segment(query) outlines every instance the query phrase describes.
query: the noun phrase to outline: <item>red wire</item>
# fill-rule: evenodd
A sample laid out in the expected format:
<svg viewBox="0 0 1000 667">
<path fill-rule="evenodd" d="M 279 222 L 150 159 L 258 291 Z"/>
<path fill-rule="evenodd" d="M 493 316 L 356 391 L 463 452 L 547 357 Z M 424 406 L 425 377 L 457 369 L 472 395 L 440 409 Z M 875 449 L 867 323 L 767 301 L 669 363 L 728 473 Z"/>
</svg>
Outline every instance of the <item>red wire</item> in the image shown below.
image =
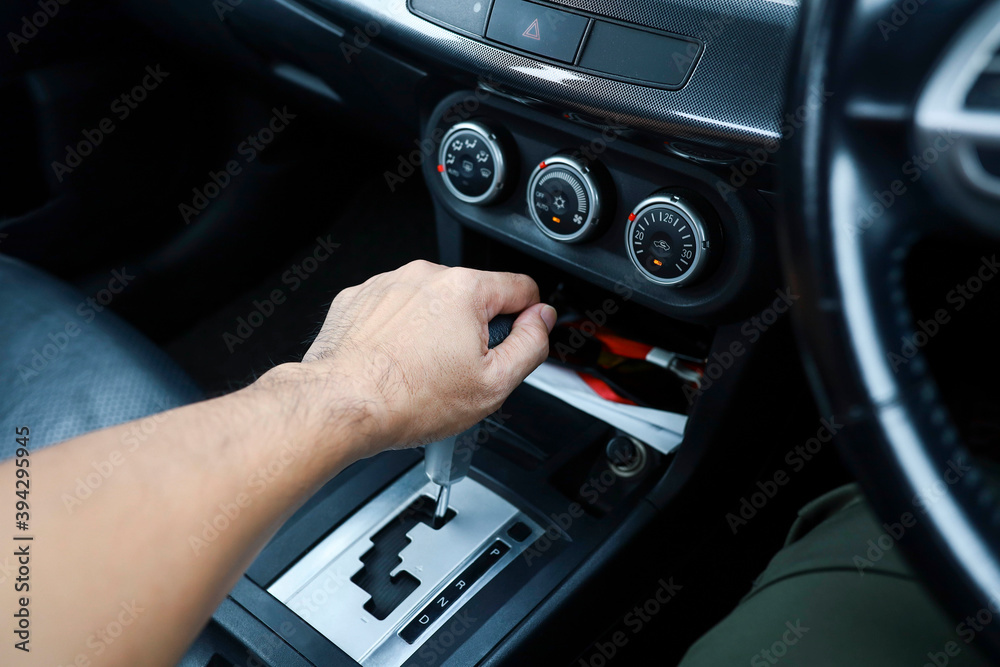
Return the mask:
<svg viewBox="0 0 1000 667">
<path fill-rule="evenodd" d="M 642 343 L 622 337 L 612 333 L 606 329 L 600 328 L 595 332 L 594 337 L 599 340 L 607 351 L 620 356 L 634 359 L 645 360 L 647 356 L 654 346 Z M 578 322 L 574 322 L 567 325 L 574 328 L 580 329 L 582 323 Z"/>
<path fill-rule="evenodd" d="M 592 390 L 602 398 L 609 401 L 629 405 L 637 405 L 636 403 L 617 394 L 606 382 L 586 373 L 578 372 L 578 374 Z"/>
</svg>

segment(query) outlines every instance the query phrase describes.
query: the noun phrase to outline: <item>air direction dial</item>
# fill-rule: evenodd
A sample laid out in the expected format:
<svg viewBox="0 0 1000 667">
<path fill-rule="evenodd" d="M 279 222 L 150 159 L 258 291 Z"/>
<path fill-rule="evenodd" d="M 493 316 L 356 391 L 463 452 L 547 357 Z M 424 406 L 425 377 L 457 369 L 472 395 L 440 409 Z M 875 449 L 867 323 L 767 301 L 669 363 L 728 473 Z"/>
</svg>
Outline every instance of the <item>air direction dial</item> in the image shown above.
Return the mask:
<svg viewBox="0 0 1000 667">
<path fill-rule="evenodd" d="M 442 139 L 438 157 L 438 169 L 449 192 L 459 200 L 470 204 L 484 205 L 494 200 L 501 192 L 506 174 L 506 162 L 504 154 L 495 134 L 483 124 L 476 122 L 462 122 L 451 127 Z"/>
</svg>

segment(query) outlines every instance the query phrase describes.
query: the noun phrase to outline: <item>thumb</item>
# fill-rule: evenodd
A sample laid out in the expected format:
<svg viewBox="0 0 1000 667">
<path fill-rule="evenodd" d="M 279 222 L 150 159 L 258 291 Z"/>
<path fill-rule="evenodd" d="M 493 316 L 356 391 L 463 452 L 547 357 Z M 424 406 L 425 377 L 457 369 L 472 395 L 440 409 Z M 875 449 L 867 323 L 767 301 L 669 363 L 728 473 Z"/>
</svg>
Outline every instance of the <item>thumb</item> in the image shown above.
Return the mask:
<svg viewBox="0 0 1000 667">
<path fill-rule="evenodd" d="M 549 347 L 548 337 L 556 321 L 557 313 L 552 306 L 542 303 L 538 303 L 524 310 L 514 322 L 510 335 L 499 345 L 490 351 L 490 369 L 497 387 L 507 395 L 547 358 Z"/>
</svg>

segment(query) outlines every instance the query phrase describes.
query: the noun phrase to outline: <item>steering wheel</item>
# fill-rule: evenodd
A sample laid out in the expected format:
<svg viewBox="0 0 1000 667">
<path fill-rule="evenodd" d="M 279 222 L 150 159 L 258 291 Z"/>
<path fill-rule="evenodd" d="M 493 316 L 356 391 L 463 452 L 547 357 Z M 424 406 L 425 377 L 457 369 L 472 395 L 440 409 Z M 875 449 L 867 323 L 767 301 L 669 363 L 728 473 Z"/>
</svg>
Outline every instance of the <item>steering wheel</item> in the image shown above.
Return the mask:
<svg viewBox="0 0 1000 667">
<path fill-rule="evenodd" d="M 1000 2 L 977 0 L 811 0 L 804 2 L 786 113 L 801 120 L 786 132 L 779 171 L 785 199 L 780 231 L 786 277 L 793 290 L 804 297 L 792 311 L 808 368 L 821 403 L 846 427 L 836 438 L 881 520 L 894 527 L 905 555 L 957 623 L 985 609 L 1000 612 L 1000 493 L 964 446 L 922 352 L 900 359 L 902 338 L 913 340 L 918 329 L 907 299 L 903 267 L 916 242 L 963 225 L 979 234 L 1000 235 L 1000 176 L 990 174 L 981 163 L 982 152 L 1000 149 L 1000 90 L 995 81 L 983 96 L 982 77 L 1000 63 Z M 1000 634 L 995 627 L 976 637 L 976 646 L 1000 660 Z"/>
</svg>

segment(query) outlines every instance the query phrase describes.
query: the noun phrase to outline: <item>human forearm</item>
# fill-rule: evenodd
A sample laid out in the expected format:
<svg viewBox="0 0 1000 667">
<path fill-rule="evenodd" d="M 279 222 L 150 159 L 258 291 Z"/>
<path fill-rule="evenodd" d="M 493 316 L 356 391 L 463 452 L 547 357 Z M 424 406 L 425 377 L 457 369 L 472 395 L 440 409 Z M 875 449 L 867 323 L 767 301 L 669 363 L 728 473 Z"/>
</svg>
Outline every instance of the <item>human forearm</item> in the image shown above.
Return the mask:
<svg viewBox="0 0 1000 667">
<path fill-rule="evenodd" d="M 72 664 L 80 655 L 98 665 L 173 664 L 271 534 L 316 488 L 357 457 L 356 435 L 366 429 L 351 397 L 329 394 L 328 410 L 316 414 L 313 402 L 301 402 L 295 392 L 320 390 L 301 378 L 302 369 L 290 365 L 276 369 L 244 391 L 158 415 L 144 431 L 129 423 L 94 433 L 31 455 L 31 575 L 32 651 L 4 664 Z M 14 485 L 13 463 L 0 467 L 2 486 Z M 4 642 L 3 652 L 12 651 L 11 642 Z M 126 624 L 119 637 L 109 636 Z"/>
<path fill-rule="evenodd" d="M 19 661 L 8 660 L 12 642 L 0 647 L 0 664 L 86 665 L 173 665 L 257 552 L 287 516 L 326 481 L 351 462 L 389 447 L 428 442 L 462 431 L 498 408 L 506 396 L 545 358 L 556 311 L 539 303 L 537 285 L 524 275 L 486 273 L 417 262 L 339 293 L 317 338 L 300 363 L 280 365 L 241 392 L 147 418 L 140 429 L 133 423 L 86 435 L 31 455 L 31 590 L 17 591 L 30 599 L 32 634 L 31 654 L 15 653 Z M 488 348 L 488 322 L 499 313 L 520 313 L 509 337 L 498 347 Z M 13 499 L 14 465 L 0 465 L 0 494 Z M 13 598 L 4 595 L 0 614 L 6 615 Z"/>
</svg>

